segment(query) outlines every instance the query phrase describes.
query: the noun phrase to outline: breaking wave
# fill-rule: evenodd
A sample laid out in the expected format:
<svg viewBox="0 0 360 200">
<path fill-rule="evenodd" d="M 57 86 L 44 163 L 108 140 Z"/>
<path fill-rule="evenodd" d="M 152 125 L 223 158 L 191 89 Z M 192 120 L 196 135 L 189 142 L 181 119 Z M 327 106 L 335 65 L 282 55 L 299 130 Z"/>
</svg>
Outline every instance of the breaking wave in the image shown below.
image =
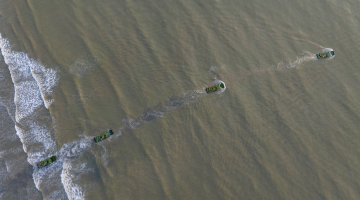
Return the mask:
<svg viewBox="0 0 360 200">
<path fill-rule="evenodd" d="M 52 88 L 57 82 L 51 78 L 57 77 L 54 71 L 48 70 L 48 71 L 39 65 L 37 61 L 29 58 L 27 54 L 12 51 L 8 40 L 1 37 L 0 34 L 0 48 L 6 64 L 8 65 L 15 88 L 15 95 L 14 100 L 16 108 L 16 114 L 15 118 L 18 123 L 15 127 L 18 135 L 23 145 L 24 151 L 28 153 L 28 159 L 29 163 L 34 164 L 39 160 L 39 155 L 44 153 L 43 149 L 36 149 L 34 148 L 30 150 L 30 146 L 40 142 L 47 151 L 54 149 L 55 143 L 50 134 L 50 127 L 46 127 L 46 125 L 37 123 L 34 118 L 36 116 L 42 117 L 38 113 L 45 104 L 46 106 L 46 102 L 43 98 L 44 95 L 39 91 L 43 91 L 47 94 L 52 92 Z M 36 74 L 37 79 L 42 81 L 40 84 L 34 79 L 32 71 Z M 41 73 L 45 71 L 49 72 L 47 74 Z M 50 83 L 53 85 L 46 85 L 46 83 Z M 42 116 L 45 113 L 41 113 Z"/>
<path fill-rule="evenodd" d="M 41 65 L 36 60 L 29 58 L 27 54 L 20 52 L 16 52 L 12 51 L 11 46 L 6 38 L 2 38 L 0 33 L 0 44 L 1 52 L 5 62 L 8 66 L 15 89 L 15 95 L 14 100 L 16 108 L 15 114 L 16 126 L 16 132 L 23 144 L 23 148 L 26 153 L 28 153 L 28 162 L 33 165 L 43 158 L 47 156 L 55 151 L 56 145 L 51 133 L 52 129 L 51 124 L 51 117 L 48 111 L 44 112 L 44 108 L 48 108 L 52 100 L 45 100 L 45 96 L 50 96 L 59 79 L 56 69 L 48 69 Z"/>
<path fill-rule="evenodd" d="M 44 103 L 45 107 L 48 109 L 51 104 L 53 103 L 54 99 L 47 99 L 45 98 L 51 96 L 53 92 L 53 88 L 57 85 L 59 80 L 59 76 L 57 70 L 49 68 L 45 68 L 42 64 L 41 66 L 37 61 L 32 60 L 30 67 L 32 74 L 36 81 L 40 89 L 41 93 Z"/>
<path fill-rule="evenodd" d="M 94 168 L 89 167 L 87 162 L 82 162 L 80 158 L 84 155 L 85 152 L 89 152 L 91 145 L 93 142 L 92 140 L 85 138 L 84 139 L 65 144 L 62 148 L 59 153 L 59 161 L 63 163 L 62 167 L 61 176 L 61 182 L 64 188 L 68 198 L 71 200 L 80 200 L 85 199 L 86 191 L 97 188 L 102 188 L 95 182 L 89 181 L 88 177 L 86 184 L 82 183 L 80 187 L 79 181 L 84 177 L 81 176 L 90 177 L 94 175 L 89 175 L 89 173 L 95 173 Z"/>
<path fill-rule="evenodd" d="M 64 185 L 67 196 L 70 200 L 83 200 L 85 195 L 83 190 L 78 184 L 74 183 L 78 180 L 74 173 L 78 172 L 85 168 L 86 163 L 84 163 L 77 168 L 74 168 L 71 163 L 71 161 L 65 161 L 63 165 L 63 169 L 61 173 L 61 180 L 63 185 Z"/>
<path fill-rule="evenodd" d="M 60 175 L 63 167 L 63 163 L 61 162 L 55 162 L 50 165 L 42 168 L 40 169 L 35 169 L 33 172 L 33 177 L 35 185 L 38 190 L 43 192 L 44 200 L 45 199 L 66 199 L 67 195 L 61 183 L 61 180 Z M 46 193 L 44 193 L 45 190 Z"/>
<path fill-rule="evenodd" d="M 22 52 L 14 52 L 8 40 L 4 38 L 0 35 L 0 45 L 1 53 L 9 70 L 14 89 L 14 99 L 13 99 L 15 110 L 14 125 L 17 135 L 20 139 L 23 149 L 27 156 L 27 161 L 33 166 L 40 161 L 55 154 L 57 150 L 57 146 L 53 134 L 53 129 L 52 118 L 48 110 L 49 107 L 54 100 L 51 97 L 54 88 L 58 83 L 59 79 L 58 70 L 49 68 L 42 65 L 36 60 L 32 59 L 26 54 Z M 62 169 L 60 162 L 42 170 L 35 169 L 33 172 L 33 178 L 35 185 L 38 190 L 42 191 L 45 199 L 66 199 L 66 194 L 62 186 L 58 170 Z M 47 191 L 52 191 L 49 195 Z M 17 159 L 25 160 L 20 157 Z M 18 152 L 13 149 L 12 152 Z"/>
<path fill-rule="evenodd" d="M 16 52 L 12 51 L 11 45 L 7 39 L 3 38 L 0 33 L 0 44 L 1 52 L 4 58 L 5 63 L 7 64 L 11 73 L 12 79 L 16 89 L 15 102 L 18 102 L 17 107 L 19 107 L 19 111 L 17 113 L 17 121 L 18 121 L 30 114 L 34 110 L 43 104 L 48 108 L 50 100 L 45 100 L 45 97 L 51 95 L 53 91 L 53 88 L 57 85 L 59 78 L 57 70 L 49 68 L 46 68 L 37 61 L 28 57 L 28 55 L 22 52 Z M 39 97 L 41 97 L 41 101 L 39 101 Z"/>
<path fill-rule="evenodd" d="M 48 166 L 44 167 L 40 169 L 34 169 L 33 176 L 36 187 L 41 191 L 50 191 L 52 192 L 45 197 L 48 199 L 83 199 L 84 192 L 81 187 L 75 184 L 76 179 L 70 180 L 75 177 L 73 173 L 75 169 L 75 173 L 77 168 L 73 169 L 72 163 L 78 159 L 82 156 L 84 152 L 89 150 L 91 145 L 91 140 L 83 138 L 85 139 L 64 144 L 60 150 L 60 151 L 55 154 L 57 157 L 57 161 Z"/>
<path fill-rule="evenodd" d="M 10 76 L 10 72 L 6 64 L 2 55 L 0 53 L 0 127 L 0 138 L 0 165 L 2 165 L 2 160 L 4 165 L 5 166 L 0 166 L 0 171 L 4 170 L 8 171 L 4 174 L 0 173 L 0 199 L 6 198 L 7 199 L 41 199 L 42 197 L 40 191 L 38 191 L 32 178 L 30 171 L 32 167 L 27 161 L 27 154 L 23 151 L 23 146 L 17 134 L 15 127 L 16 120 L 15 119 L 15 113 L 16 109 L 14 101 L 14 97 L 15 91 L 13 83 Z M 21 177 L 21 181 L 27 184 L 17 184 L 19 181 L 19 177 Z M 26 191 L 21 193 L 21 195 L 12 191 Z"/>
</svg>

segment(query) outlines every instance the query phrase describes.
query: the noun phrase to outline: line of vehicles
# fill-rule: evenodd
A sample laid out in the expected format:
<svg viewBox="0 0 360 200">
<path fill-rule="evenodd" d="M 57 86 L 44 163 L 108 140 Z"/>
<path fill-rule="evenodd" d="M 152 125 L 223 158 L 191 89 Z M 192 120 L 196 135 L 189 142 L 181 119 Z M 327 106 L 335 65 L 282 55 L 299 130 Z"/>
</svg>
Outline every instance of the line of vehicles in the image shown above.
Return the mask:
<svg viewBox="0 0 360 200">
<path fill-rule="evenodd" d="M 111 129 L 95 137 L 94 138 L 95 143 L 97 143 L 107 138 L 109 138 L 112 134 L 113 136 L 113 132 Z M 42 161 L 37 164 L 37 168 L 41 168 L 46 166 L 56 161 L 56 156 L 52 156 L 52 157 L 46 159 Z"/>
<path fill-rule="evenodd" d="M 112 134 L 113 136 L 113 131 L 111 130 L 109 130 L 95 137 L 94 138 L 95 143 L 101 142 L 103 140 L 110 137 Z M 221 83 L 207 88 L 205 89 L 206 93 L 211 93 L 223 89 L 225 86 L 223 82 L 221 82 Z M 52 157 L 46 159 L 42 161 L 37 164 L 37 167 L 40 168 L 44 167 L 56 161 L 56 156 L 52 156 Z M 329 51 L 331 52 L 327 52 L 316 54 L 317 59 L 322 59 L 334 56 L 335 55 L 334 51 Z"/>
<path fill-rule="evenodd" d="M 113 131 L 111 130 L 109 130 L 93 138 L 95 143 L 101 142 L 103 140 L 110 137 L 112 134 L 113 136 Z M 37 164 L 37 167 L 40 168 L 44 167 L 56 161 L 56 156 L 52 156 L 52 157 L 46 159 L 42 161 Z M 206 88 L 205 90 L 208 94 L 209 93 L 221 90 L 223 87 L 224 89 L 224 84 L 222 83 Z"/>
</svg>

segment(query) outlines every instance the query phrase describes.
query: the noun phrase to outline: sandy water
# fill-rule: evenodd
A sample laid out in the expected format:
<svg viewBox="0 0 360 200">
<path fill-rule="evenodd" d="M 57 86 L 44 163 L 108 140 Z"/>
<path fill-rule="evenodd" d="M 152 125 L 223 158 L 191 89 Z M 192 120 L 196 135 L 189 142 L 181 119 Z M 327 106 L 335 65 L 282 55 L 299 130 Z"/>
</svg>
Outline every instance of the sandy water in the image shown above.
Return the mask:
<svg viewBox="0 0 360 200">
<path fill-rule="evenodd" d="M 2 0 L 0 4 L 0 52 L 0 199 L 360 199 L 359 169 L 360 115 L 359 92 L 360 86 L 359 62 L 357 58 L 360 28 L 357 1 L 266 1 L 237 2 L 231 1 L 105 1 L 85 0 L 40 1 Z M 94 144 L 91 138 L 111 128 L 115 135 L 100 143 Z M 227 85 L 225 90 L 212 94 L 205 94 L 204 89 L 221 81 Z M 36 170 L 36 163 L 55 154 L 59 160 L 47 167 Z M 326 60 L 316 60 L 315 53 L 335 50 L 336 56 Z"/>
</svg>

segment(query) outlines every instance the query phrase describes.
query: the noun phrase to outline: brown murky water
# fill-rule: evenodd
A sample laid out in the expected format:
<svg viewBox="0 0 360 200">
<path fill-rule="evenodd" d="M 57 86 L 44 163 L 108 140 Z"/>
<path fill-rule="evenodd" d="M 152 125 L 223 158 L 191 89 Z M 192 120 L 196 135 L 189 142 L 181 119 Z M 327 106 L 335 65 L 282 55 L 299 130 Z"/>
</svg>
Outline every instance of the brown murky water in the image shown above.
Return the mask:
<svg viewBox="0 0 360 200">
<path fill-rule="evenodd" d="M 212 1 L 110 1 L 84 0 L 41 1 L 3 0 L 0 4 L 1 59 L 0 64 L 0 199 L 263 199 L 360 199 L 359 145 L 360 141 L 360 74 L 357 54 L 359 50 L 360 16 L 357 2 L 353 0 L 340 1 L 253 1 L 243 2 L 216 0 Z M 108 139 L 95 144 L 91 138 L 111 128 L 115 134 Z M 205 94 L 204 89 L 221 81 L 226 84 L 226 89 L 212 94 Z M 36 163 L 55 154 L 59 160 L 45 168 L 36 169 Z M 315 53 L 335 50 L 336 56 L 326 60 L 316 60 Z"/>
</svg>

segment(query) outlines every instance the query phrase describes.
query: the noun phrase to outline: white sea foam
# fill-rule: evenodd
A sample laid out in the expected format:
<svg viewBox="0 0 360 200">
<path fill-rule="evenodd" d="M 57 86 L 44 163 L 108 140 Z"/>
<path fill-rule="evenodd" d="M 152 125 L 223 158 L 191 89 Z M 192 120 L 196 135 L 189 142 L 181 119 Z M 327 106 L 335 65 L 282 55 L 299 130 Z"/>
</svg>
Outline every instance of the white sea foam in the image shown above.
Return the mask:
<svg viewBox="0 0 360 200">
<path fill-rule="evenodd" d="M 87 173 L 94 170 L 93 169 L 85 168 L 85 162 L 83 165 L 77 166 L 74 169 L 71 164 L 78 159 L 85 151 L 89 149 L 91 145 L 91 141 L 87 139 L 83 139 L 79 141 L 75 141 L 68 143 L 64 144 L 60 150 L 56 155 L 57 157 L 57 161 L 46 167 L 39 169 L 35 169 L 33 173 L 34 182 L 38 190 L 42 191 L 47 190 L 52 192 L 45 197 L 47 199 L 83 199 L 83 189 L 79 185 L 75 184 L 77 177 L 74 173 Z"/>
<path fill-rule="evenodd" d="M 40 65 L 38 61 L 32 60 L 31 59 L 30 66 L 31 72 L 37 83 L 40 88 L 41 94 L 45 105 L 47 109 L 53 103 L 54 99 L 50 99 L 46 100 L 45 96 L 50 96 L 53 92 L 53 88 L 57 85 L 59 80 L 59 76 L 57 71 L 56 69 L 46 68 L 42 65 Z"/>
<path fill-rule="evenodd" d="M 290 61 L 286 63 L 286 67 L 289 68 L 295 68 L 299 66 L 304 62 L 307 61 L 316 60 L 316 56 L 315 54 L 310 52 L 304 51 L 304 53 L 305 55 L 301 57 L 296 57 L 298 58 L 294 61 Z"/>
<path fill-rule="evenodd" d="M 80 200 L 84 199 L 84 192 L 81 187 L 74 183 L 76 179 L 75 175 L 71 172 L 72 170 L 72 166 L 70 161 L 66 161 L 63 166 L 63 169 L 61 174 L 61 178 L 62 184 L 63 184 L 68 197 L 71 200 Z"/>
<path fill-rule="evenodd" d="M 41 191 L 40 188 L 41 188 L 41 184 L 45 182 L 43 181 L 49 180 L 51 180 L 47 178 L 54 177 L 56 177 L 57 172 L 61 171 L 62 167 L 62 163 L 60 162 L 55 162 L 50 165 L 42 168 L 40 169 L 35 169 L 33 172 L 33 177 L 36 188 Z M 46 183 L 45 186 L 47 185 Z"/>
<path fill-rule="evenodd" d="M 88 139 L 82 139 L 82 140 L 64 144 L 60 151 L 59 156 L 59 161 L 63 163 L 63 168 L 61 174 L 61 182 L 66 192 L 68 198 L 71 200 L 73 199 L 76 200 L 84 199 L 85 191 L 80 185 L 75 183 L 81 178 L 78 176 L 94 171 L 94 169 L 86 167 L 86 163 L 81 163 L 76 165 L 75 162 L 85 151 L 90 149 L 92 142 Z"/>
<path fill-rule="evenodd" d="M 286 67 L 289 68 L 295 68 L 299 66 L 304 62 L 306 61 L 317 60 L 317 58 L 315 54 L 307 51 L 304 51 L 304 56 L 300 57 L 299 57 L 294 61 L 290 61 L 286 63 Z M 326 52 L 333 51 L 333 49 L 331 48 L 325 48 L 321 50 L 323 51 L 321 52 Z M 327 59 L 331 59 L 336 56 L 334 55 L 335 56 L 331 56 Z"/>
<path fill-rule="evenodd" d="M 30 81 L 25 81 L 19 82 L 15 84 L 15 99 L 14 99 L 16 106 L 16 121 L 19 122 L 26 117 L 31 115 L 36 110 L 43 105 L 43 103 L 40 92 L 38 86 L 36 82 L 32 80 L 28 80 Z"/>
<path fill-rule="evenodd" d="M 91 71 L 96 65 L 98 61 L 92 56 L 90 54 L 86 54 L 81 56 L 70 66 L 70 73 L 75 75 L 79 77 L 83 76 Z"/>
<path fill-rule="evenodd" d="M 79 141 L 76 141 L 64 144 L 60 151 L 60 156 L 59 154 L 60 159 L 64 160 L 68 160 L 80 156 L 84 151 L 89 149 L 91 145 L 91 141 L 87 139 L 83 139 Z"/>
<path fill-rule="evenodd" d="M 267 73 L 271 73 L 273 71 L 281 71 L 284 69 L 295 69 L 301 67 L 304 63 L 317 60 L 316 55 L 316 54 L 307 51 L 303 51 L 302 56 L 298 57 L 294 60 L 290 60 L 284 61 L 286 60 L 281 61 L 275 65 L 272 65 L 265 68 L 256 69 L 254 70 L 250 70 L 245 73 L 237 73 L 237 75 L 244 75 L 246 74 L 247 76 L 256 75 Z"/>
<path fill-rule="evenodd" d="M 140 119 L 135 119 L 131 118 L 129 119 L 125 119 L 121 120 L 126 124 L 124 125 L 128 125 L 133 129 L 141 128 L 142 126 L 139 120 Z"/>
<path fill-rule="evenodd" d="M 82 155 L 84 151 L 88 150 L 91 144 L 91 141 L 87 139 L 82 139 L 84 140 L 76 141 L 64 144 L 60 151 L 57 154 L 57 161 L 48 166 L 40 169 L 36 169 L 33 174 L 34 180 L 36 186 L 39 190 L 43 190 L 52 185 L 55 189 L 51 189 L 52 193 L 45 198 L 50 199 L 57 199 L 62 198 L 66 196 L 70 199 L 82 199 L 82 190 L 80 186 L 75 184 L 76 176 L 71 172 L 80 170 L 76 168 L 73 170 L 71 166 L 71 163 Z M 85 169 L 84 172 L 91 171 L 91 169 Z M 71 179 L 74 178 L 74 180 Z"/>
<path fill-rule="evenodd" d="M 50 165 L 42 168 L 40 169 L 35 169 L 33 172 L 33 177 L 36 188 L 41 191 L 47 191 L 51 193 L 46 193 L 46 196 L 44 196 L 44 199 L 49 199 L 53 200 L 62 199 L 66 199 L 67 195 L 64 188 L 62 187 L 60 174 L 63 168 L 63 163 L 60 161 L 56 161 Z"/>
<path fill-rule="evenodd" d="M 331 48 L 325 48 L 321 50 L 324 52 L 335 51 Z"/>
<path fill-rule="evenodd" d="M 39 157 L 40 151 L 44 154 L 49 153 L 54 150 L 56 144 L 55 143 L 51 136 L 51 127 L 48 127 L 44 124 L 37 123 L 46 118 L 51 121 L 51 115 L 45 116 L 43 115 L 46 113 L 38 111 L 44 106 L 50 105 L 44 100 L 44 95 L 50 95 L 59 78 L 57 74 L 56 70 L 48 69 L 38 63 L 39 62 L 29 58 L 27 54 L 20 52 L 16 52 L 12 51 L 11 46 L 8 40 L 4 38 L 2 38 L 0 33 L 0 44 L 1 52 L 4 58 L 5 63 L 7 64 L 15 87 L 15 95 L 14 100 L 16 108 L 16 114 L 15 118 L 18 123 L 16 126 L 17 135 L 19 136 L 24 148 L 24 151 L 28 153 L 28 161 L 32 164 L 34 164 L 45 155 Z M 28 149 L 29 146 L 40 142 L 44 148 L 36 149 Z"/>
<path fill-rule="evenodd" d="M 55 153 L 56 144 L 51 135 L 49 128 L 42 124 L 40 124 L 36 121 L 31 119 L 26 121 L 22 121 L 23 126 L 15 126 L 17 133 L 20 138 L 21 142 L 23 143 L 23 147 L 24 151 L 28 154 L 28 162 L 33 165 L 42 160 L 46 158 L 51 154 Z M 40 143 L 43 145 L 37 145 L 37 148 L 28 148 L 32 145 L 36 144 Z"/>
<path fill-rule="evenodd" d="M 57 70 L 47 68 L 35 60 L 30 58 L 27 54 L 20 52 L 14 52 L 7 39 L 2 38 L 0 33 L 0 48 L 5 62 L 8 66 L 15 91 L 14 101 L 16 108 L 15 114 L 16 126 L 15 124 L 16 133 L 19 137 L 23 145 L 23 149 L 27 154 L 29 163 L 33 165 L 46 158 L 56 153 L 56 143 L 52 135 L 52 119 L 50 113 L 46 110 L 54 100 L 50 98 L 54 88 L 57 85 L 59 78 Z M 60 174 L 62 167 L 62 162 L 56 162 L 51 165 L 40 170 L 35 169 L 33 173 L 34 182 L 37 189 L 41 188 L 46 191 L 52 191 L 45 199 L 62 199 L 66 198 L 65 190 L 61 186 Z"/>
<path fill-rule="evenodd" d="M 80 179 L 80 175 L 82 175 L 86 174 L 90 172 L 94 172 L 94 169 L 90 168 L 88 168 L 86 163 L 77 164 L 77 165 L 73 162 L 72 162 L 68 160 L 63 163 L 63 169 L 61 174 L 61 178 L 62 184 L 63 184 L 68 197 L 71 200 L 80 200 L 84 199 L 85 195 L 85 190 L 82 188 L 86 187 L 86 185 L 82 187 L 78 184 L 76 182 Z"/>
<path fill-rule="evenodd" d="M 45 98 L 46 95 L 51 95 L 53 88 L 57 85 L 59 78 L 57 71 L 54 69 L 46 68 L 37 61 L 31 58 L 26 54 L 22 52 L 16 52 L 12 51 L 11 45 L 7 39 L 3 38 L 0 33 L 0 46 L 2 54 L 4 58 L 5 63 L 9 66 L 13 82 L 15 85 L 15 102 L 19 108 L 17 112 L 17 122 L 28 115 L 43 103 L 48 108 L 49 105 Z"/>
</svg>

